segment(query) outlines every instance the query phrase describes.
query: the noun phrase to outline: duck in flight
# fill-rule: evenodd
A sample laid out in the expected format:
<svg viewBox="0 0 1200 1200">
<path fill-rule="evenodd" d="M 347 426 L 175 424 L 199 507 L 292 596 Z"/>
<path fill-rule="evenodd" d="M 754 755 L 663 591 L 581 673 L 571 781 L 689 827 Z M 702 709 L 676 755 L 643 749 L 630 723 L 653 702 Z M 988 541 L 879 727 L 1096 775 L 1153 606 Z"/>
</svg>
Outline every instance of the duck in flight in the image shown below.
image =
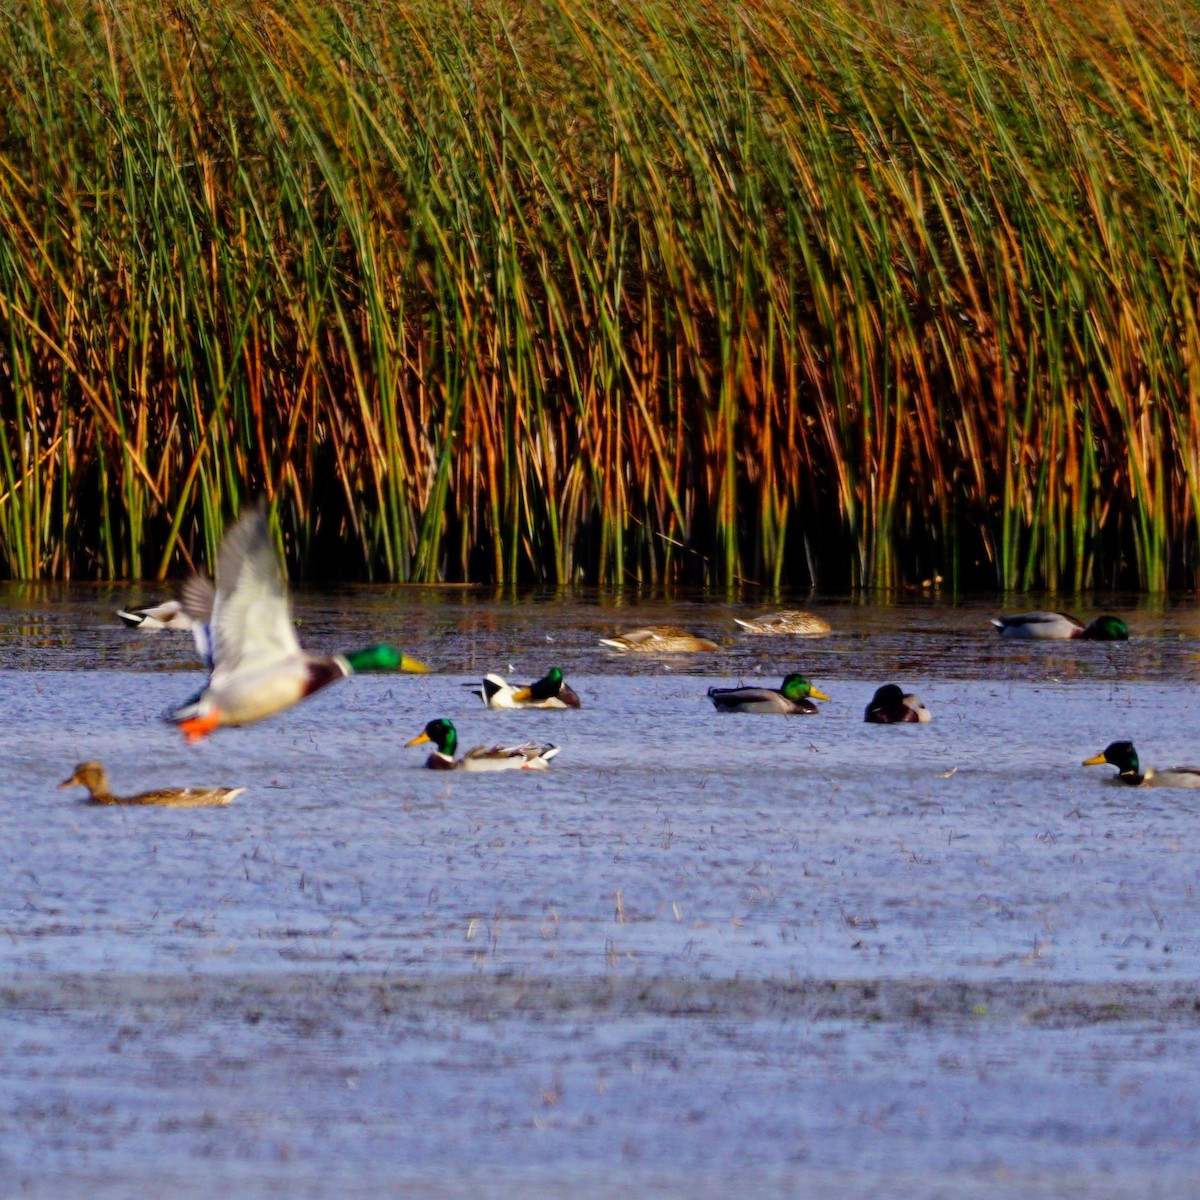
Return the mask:
<svg viewBox="0 0 1200 1200">
<path fill-rule="evenodd" d="M 350 675 L 370 671 L 426 672 L 427 666 L 390 646 L 378 645 L 346 654 L 318 655 L 302 650 L 295 633 L 281 560 L 269 534 L 265 508 L 260 504 L 240 519 L 225 536 L 218 552 L 215 591 L 210 599 L 213 663 L 208 681 L 202 691 L 168 714 L 166 719 L 178 725 L 190 742 L 202 739 L 218 727 L 250 724 L 284 711 L 319 690 Z M 184 607 L 196 619 L 203 619 L 204 588 L 193 579 L 183 591 Z"/>
</svg>

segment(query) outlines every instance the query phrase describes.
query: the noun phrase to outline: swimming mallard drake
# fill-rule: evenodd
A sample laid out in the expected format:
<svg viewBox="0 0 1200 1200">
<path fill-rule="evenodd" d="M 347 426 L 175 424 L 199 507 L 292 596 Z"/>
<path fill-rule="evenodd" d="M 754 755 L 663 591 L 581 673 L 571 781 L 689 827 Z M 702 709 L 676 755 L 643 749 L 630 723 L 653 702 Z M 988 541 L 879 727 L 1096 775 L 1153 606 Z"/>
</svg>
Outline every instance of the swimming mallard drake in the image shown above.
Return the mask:
<svg viewBox="0 0 1200 1200">
<path fill-rule="evenodd" d="M 203 738 L 217 727 L 249 724 L 281 712 L 324 687 L 356 672 L 387 671 L 425 672 L 429 668 L 389 646 L 376 646 L 344 655 L 313 655 L 302 650 L 295 635 L 280 559 L 270 538 L 264 508 L 260 505 L 237 522 L 223 540 L 218 554 L 215 597 L 212 604 L 213 666 L 208 682 L 200 693 L 169 714 L 166 719 L 179 725 L 191 742 Z"/>
<path fill-rule="evenodd" d="M 1130 635 L 1124 620 L 1112 615 L 1100 616 L 1087 625 L 1071 615 L 1058 612 L 1044 612 L 1038 611 L 992 619 L 992 624 L 998 628 L 1003 636 L 1027 639 L 1051 639 L 1064 640 L 1076 638 L 1103 641 L 1126 641 Z"/>
<path fill-rule="evenodd" d="M 658 626 L 637 629 L 621 635 L 600 639 L 600 644 L 620 651 L 650 654 L 670 654 L 714 651 L 719 648 L 716 643 L 708 639 L 694 635 L 676 627 L 666 626 Z"/>
<path fill-rule="evenodd" d="M 827 701 L 829 697 L 815 688 L 803 674 L 793 673 L 785 677 L 779 689 L 770 689 L 762 687 L 709 688 L 707 695 L 719 712 L 766 713 L 793 715 L 815 713 L 819 711 L 809 697 Z"/>
<path fill-rule="evenodd" d="M 898 685 L 888 684 L 878 688 L 866 709 L 864 718 L 867 723 L 889 724 L 894 723 L 926 723 L 931 721 L 931 714 L 919 698 L 912 694 L 905 694 Z"/>
<path fill-rule="evenodd" d="M 537 745 L 531 742 L 511 747 L 477 747 L 466 752 L 462 758 L 456 760 L 454 756 L 457 746 L 457 732 L 452 722 L 445 719 L 436 719 L 427 724 L 423 732 L 407 742 L 407 747 L 432 742 L 437 749 L 427 757 L 425 767 L 437 770 L 460 770 L 476 772 L 522 769 L 545 769 L 552 758 L 560 751 L 554 744 Z"/>
<path fill-rule="evenodd" d="M 489 708 L 506 709 L 527 708 L 550 709 L 581 708 L 579 696 L 565 682 L 561 668 L 553 667 L 537 681 L 522 687 L 512 687 L 498 674 L 488 674 L 483 678 L 482 687 L 477 693 Z"/>
<path fill-rule="evenodd" d="M 779 612 L 749 619 L 734 618 L 735 622 L 747 630 L 756 634 L 774 635 L 819 636 L 832 633 L 831 625 L 823 618 L 812 613 L 796 610 L 785 610 Z"/>
<path fill-rule="evenodd" d="M 1116 766 L 1119 773 L 1111 782 L 1134 786 L 1145 786 L 1187 788 L 1200 788 L 1200 766 L 1182 766 L 1159 771 L 1149 767 L 1141 770 L 1135 746 L 1129 741 L 1117 741 L 1109 744 L 1104 751 L 1084 761 L 1082 765 L 1098 765 L 1106 763 Z"/>
<path fill-rule="evenodd" d="M 247 789 L 243 787 L 230 788 L 213 786 L 207 787 L 162 788 L 124 797 L 113 795 L 110 791 L 105 769 L 101 763 L 92 761 L 78 764 L 70 777 L 60 783 L 59 788 L 82 786 L 90 792 L 88 803 L 104 805 L 151 805 L 173 807 L 192 807 L 226 805 Z"/>
</svg>

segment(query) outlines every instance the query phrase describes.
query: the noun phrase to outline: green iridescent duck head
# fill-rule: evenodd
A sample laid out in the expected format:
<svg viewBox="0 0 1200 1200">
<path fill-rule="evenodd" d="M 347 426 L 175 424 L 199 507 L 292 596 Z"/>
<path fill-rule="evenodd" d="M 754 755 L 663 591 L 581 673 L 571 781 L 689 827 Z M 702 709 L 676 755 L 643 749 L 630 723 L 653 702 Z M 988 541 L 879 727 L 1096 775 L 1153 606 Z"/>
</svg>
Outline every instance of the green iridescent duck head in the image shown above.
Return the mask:
<svg viewBox="0 0 1200 1200">
<path fill-rule="evenodd" d="M 786 676 L 778 690 L 787 699 L 797 702 L 810 698 L 830 701 L 829 697 L 817 689 L 802 673 L 791 673 Z"/>
<path fill-rule="evenodd" d="M 457 732 L 452 722 L 446 719 L 436 719 L 427 723 L 423 732 L 407 742 L 406 746 L 413 746 L 425 743 L 433 743 L 438 752 L 449 757 L 453 757 L 457 746 Z"/>
<path fill-rule="evenodd" d="M 345 654 L 344 658 L 353 673 L 400 671 L 410 673 L 428 673 L 430 668 L 420 661 L 410 657 L 393 647 L 381 644 Z"/>
<path fill-rule="evenodd" d="M 1104 751 L 1084 761 L 1082 765 L 1099 765 L 1107 763 L 1117 767 L 1121 777 L 1140 777 L 1140 763 L 1134 744 L 1130 741 L 1117 741 L 1109 744 Z"/>
<path fill-rule="evenodd" d="M 1082 636 L 1089 640 L 1112 641 L 1126 641 L 1129 637 L 1129 631 L 1127 626 L 1121 618 L 1111 615 L 1102 615 L 1091 622 L 1084 631 Z"/>
</svg>

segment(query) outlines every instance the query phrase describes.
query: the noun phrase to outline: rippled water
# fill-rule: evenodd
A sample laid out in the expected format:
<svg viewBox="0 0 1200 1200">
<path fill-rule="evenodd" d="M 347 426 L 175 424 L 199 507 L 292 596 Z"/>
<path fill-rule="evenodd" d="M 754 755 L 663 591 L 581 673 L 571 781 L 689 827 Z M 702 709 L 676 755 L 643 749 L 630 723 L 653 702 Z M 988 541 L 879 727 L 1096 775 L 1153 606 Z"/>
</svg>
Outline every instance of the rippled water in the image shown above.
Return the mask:
<svg viewBox="0 0 1200 1200">
<path fill-rule="evenodd" d="M 1196 859 L 1200 793 L 1105 787 L 1111 769 L 1078 765 L 1116 737 L 1132 737 L 1148 762 L 1200 761 L 1191 701 L 1200 651 L 1200 615 L 1191 599 L 1155 608 L 1116 603 L 1136 635 L 1128 645 L 1010 643 L 988 628 L 992 605 L 819 603 L 835 634 L 802 642 L 735 633 L 733 604 L 549 597 L 510 602 L 466 589 L 360 588 L 297 596 L 302 641 L 326 651 L 387 639 L 436 666 L 436 675 L 354 678 L 273 720 L 189 747 L 157 715 L 199 686 L 187 636 L 127 632 L 111 616 L 130 592 L 14 587 L 0 590 L 0 788 L 9 882 L 0 963 L 10 993 L 0 1043 L 12 1069 L 0 1081 L 0 1171 L 32 1194 L 58 1195 L 75 1180 L 119 1196 L 168 1179 L 171 1194 L 370 1194 L 401 1184 L 425 1195 L 652 1194 L 734 1195 L 831 1188 L 841 1195 L 926 1195 L 1056 1195 L 1082 1180 L 1088 1195 L 1187 1195 L 1200 1163 L 1200 1120 L 1185 1101 L 1200 1030 L 1191 999 L 1200 970 Z M 433 716 L 451 716 L 467 745 L 533 737 L 563 746 L 547 773 L 466 777 L 424 772 L 404 743 Z M 227 810 L 88 809 L 53 787 L 80 758 L 103 758 L 119 792 L 160 784 L 229 783 L 250 789 Z M 811 718 L 716 715 L 704 689 L 740 678 L 771 681 L 802 669 L 833 699 Z M 586 706 L 578 713 L 490 713 L 469 692 L 484 669 L 526 680 L 558 663 Z M 599 635 L 666 621 L 719 640 L 714 655 L 667 659 L 616 656 L 597 646 Z M 935 715 L 929 727 L 866 727 L 861 712 L 877 683 L 895 680 L 919 692 Z"/>
<path fill-rule="evenodd" d="M 1036 596 L 1002 608 L 992 599 L 949 604 L 916 594 L 889 605 L 804 599 L 759 605 L 721 603 L 695 596 L 672 599 L 545 593 L 505 600 L 488 589 L 380 586 L 297 592 L 294 604 L 303 642 L 319 650 L 343 649 L 374 640 L 393 641 L 445 671 L 479 672 L 513 664 L 519 672 L 536 673 L 552 658 L 573 674 L 774 674 L 796 664 L 813 676 L 833 675 L 869 679 L 898 675 L 914 679 L 1087 679 L 1091 677 L 1173 681 L 1195 678 L 1200 666 L 1200 603 L 1191 595 L 1166 602 L 1131 596 L 1106 596 L 1079 609 L 1085 620 L 1105 610 L 1126 615 L 1135 637 L 1127 644 L 1013 642 L 996 636 L 988 620 L 1001 612 L 1062 605 Z M 115 608 L 163 599 L 162 589 L 39 585 L 0 585 L 0 662 L 8 669 L 189 669 L 195 665 L 187 638 L 129 635 L 113 618 Z M 615 654 L 598 645 L 600 637 L 654 623 L 677 625 L 717 641 L 722 649 L 713 655 L 664 658 Z M 732 620 L 786 607 L 804 607 L 827 618 L 835 632 L 827 638 L 795 639 L 751 635 Z"/>
</svg>

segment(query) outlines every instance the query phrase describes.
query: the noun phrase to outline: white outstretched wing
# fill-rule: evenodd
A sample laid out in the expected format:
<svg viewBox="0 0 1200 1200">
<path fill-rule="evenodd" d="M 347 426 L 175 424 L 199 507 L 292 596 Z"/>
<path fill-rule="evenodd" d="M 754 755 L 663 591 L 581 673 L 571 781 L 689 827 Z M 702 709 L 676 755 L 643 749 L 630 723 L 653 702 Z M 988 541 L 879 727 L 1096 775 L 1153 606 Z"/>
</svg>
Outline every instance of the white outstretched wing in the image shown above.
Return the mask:
<svg viewBox="0 0 1200 1200">
<path fill-rule="evenodd" d="M 240 519 L 226 535 L 218 552 L 215 596 L 212 613 L 213 683 L 231 674 L 262 670 L 302 654 L 295 635 L 281 562 L 271 539 L 264 509 L 261 504 Z"/>
</svg>

